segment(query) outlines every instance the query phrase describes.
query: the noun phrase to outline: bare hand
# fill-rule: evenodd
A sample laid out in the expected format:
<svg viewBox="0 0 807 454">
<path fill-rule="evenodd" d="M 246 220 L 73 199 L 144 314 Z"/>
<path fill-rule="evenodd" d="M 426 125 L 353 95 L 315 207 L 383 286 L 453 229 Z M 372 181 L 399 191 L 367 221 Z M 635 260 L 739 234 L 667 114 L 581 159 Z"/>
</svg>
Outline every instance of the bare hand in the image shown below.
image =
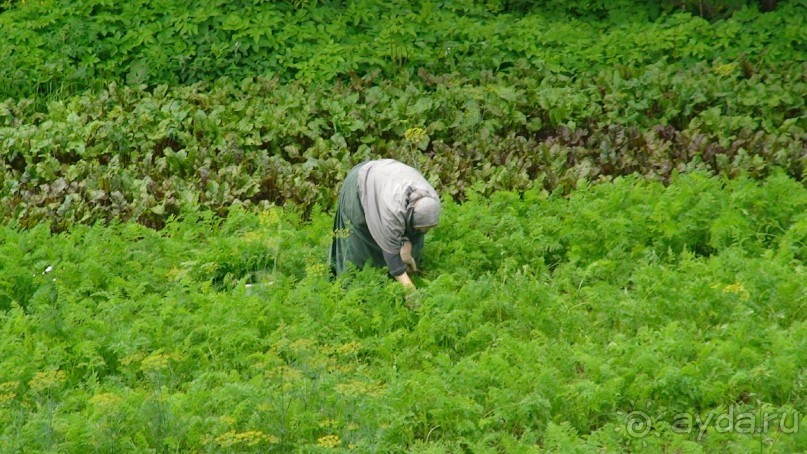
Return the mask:
<svg viewBox="0 0 807 454">
<path fill-rule="evenodd" d="M 415 260 L 412 254 L 412 243 L 407 240 L 402 247 L 400 253 L 401 257 L 403 261 L 407 266 L 408 271 L 411 273 L 417 272 L 417 265 Z"/>
</svg>

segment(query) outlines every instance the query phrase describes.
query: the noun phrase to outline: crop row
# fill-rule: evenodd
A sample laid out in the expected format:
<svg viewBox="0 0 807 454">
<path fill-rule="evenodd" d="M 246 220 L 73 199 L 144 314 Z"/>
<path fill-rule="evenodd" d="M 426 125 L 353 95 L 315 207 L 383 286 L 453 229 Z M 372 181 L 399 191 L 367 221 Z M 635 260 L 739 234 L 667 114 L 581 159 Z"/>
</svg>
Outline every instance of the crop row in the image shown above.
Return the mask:
<svg viewBox="0 0 807 454">
<path fill-rule="evenodd" d="M 233 204 L 296 203 L 309 210 L 315 205 L 331 207 L 340 180 L 355 163 L 378 156 L 393 157 L 419 167 L 442 193 L 462 199 L 467 189 L 476 184 L 485 194 L 501 189 L 523 190 L 537 184 L 548 190 L 568 190 L 579 181 L 636 173 L 665 181 L 674 173 L 699 168 L 734 177 L 742 172 L 762 177 L 778 166 L 799 181 L 803 180 L 807 156 L 805 128 L 805 65 L 793 62 L 754 68 L 735 62 L 716 66 L 704 64 L 691 67 L 657 64 L 642 70 L 607 70 L 590 79 L 570 78 L 550 71 L 540 72 L 524 67 L 511 76 L 489 74 L 480 82 L 454 76 L 419 75 L 427 86 L 366 80 L 324 89 L 266 79 L 245 79 L 239 86 L 225 79 L 213 84 L 153 89 L 109 86 L 106 90 L 51 102 L 43 113 L 29 100 L 0 103 L 0 161 L 4 178 L 0 194 L 0 218 L 29 226 L 46 220 L 60 230 L 74 223 L 133 219 L 159 227 L 168 216 L 202 207 L 224 215 Z"/>
<path fill-rule="evenodd" d="M 401 287 L 378 268 L 331 278 L 325 262 L 333 217 L 318 210 L 304 223 L 292 208 L 272 208 L 256 213 L 234 210 L 226 220 L 203 212 L 172 221 L 160 232 L 133 223 L 76 227 L 54 236 L 46 224 L 23 230 L 0 225 L 0 452 L 280 452 L 354 448 L 359 452 L 454 451 L 495 452 L 699 452 L 742 451 L 794 452 L 805 446 L 806 358 L 807 188 L 781 173 L 759 181 L 746 178 L 728 180 L 697 172 L 676 177 L 668 185 L 628 176 L 607 185 L 582 185 L 563 198 L 536 189 L 523 194 L 501 191 L 489 198 L 472 192 L 462 205 L 446 199 L 443 223 L 428 235 L 422 266 L 426 273 L 416 277 L 420 308 L 407 309 Z M 709 414 L 723 425 L 673 425 L 677 414 L 706 419 Z M 652 417 L 646 432 L 631 432 L 628 416 L 638 411 Z M 757 433 L 747 433 L 748 425 L 725 427 L 747 413 L 773 422 L 753 419 Z"/>
<path fill-rule="evenodd" d="M 0 53 L 4 58 L 0 70 L 0 99 L 45 96 L 65 96 L 112 82 L 123 84 L 173 85 L 209 81 L 228 76 L 238 80 L 259 75 L 319 84 L 359 77 L 378 71 L 386 78 L 415 74 L 420 67 L 434 74 L 461 72 L 476 77 L 483 71 L 506 71 L 522 60 L 535 69 L 547 68 L 574 76 L 620 66 L 640 67 L 660 61 L 688 64 L 746 59 L 752 62 L 805 61 L 805 53 L 797 44 L 805 41 L 805 4 L 801 0 L 783 1 L 775 12 L 761 13 L 753 6 L 739 11 L 729 18 L 712 23 L 687 13 L 672 14 L 669 5 L 694 3 L 637 0 L 557 2 L 520 2 L 451 0 L 437 3 L 396 0 L 257 2 L 218 0 L 192 3 L 174 0 L 142 0 L 126 2 L 41 0 L 17 3 L 0 13 Z"/>
</svg>

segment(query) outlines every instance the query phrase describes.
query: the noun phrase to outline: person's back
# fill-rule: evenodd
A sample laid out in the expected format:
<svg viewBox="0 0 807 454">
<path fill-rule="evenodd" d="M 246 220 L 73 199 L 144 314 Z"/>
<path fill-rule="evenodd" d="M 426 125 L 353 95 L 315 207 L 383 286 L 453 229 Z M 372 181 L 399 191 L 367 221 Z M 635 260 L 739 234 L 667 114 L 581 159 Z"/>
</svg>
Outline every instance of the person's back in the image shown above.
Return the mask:
<svg viewBox="0 0 807 454">
<path fill-rule="evenodd" d="M 361 268 L 368 260 L 375 266 L 387 266 L 391 275 L 406 286 L 413 285 L 407 273 L 407 266 L 412 270 L 416 269 L 416 263 L 423 245 L 424 233 L 438 224 L 441 209 L 438 194 L 421 173 L 411 167 L 390 158 L 362 163 L 353 168 L 342 185 L 334 223 L 334 237 L 330 253 L 330 263 L 335 273 L 340 274 L 347 269 L 347 262 Z"/>
</svg>

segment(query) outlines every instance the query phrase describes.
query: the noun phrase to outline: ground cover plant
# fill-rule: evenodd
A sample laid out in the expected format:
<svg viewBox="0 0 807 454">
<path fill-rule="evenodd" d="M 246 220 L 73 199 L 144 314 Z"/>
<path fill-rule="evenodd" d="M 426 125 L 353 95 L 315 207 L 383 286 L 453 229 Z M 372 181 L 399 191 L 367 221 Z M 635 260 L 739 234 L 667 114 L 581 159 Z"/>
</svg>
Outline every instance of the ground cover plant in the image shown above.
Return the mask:
<svg viewBox="0 0 807 454">
<path fill-rule="evenodd" d="M 345 450 L 391 452 L 532 452 L 535 448 L 553 452 L 710 452 L 717 449 L 748 452 L 792 452 L 805 445 L 805 306 L 807 302 L 807 189 L 781 172 L 760 181 L 747 178 L 728 180 L 698 172 L 674 178 L 669 186 L 630 176 L 609 184 L 581 186 L 566 197 L 546 193 L 541 187 L 521 193 L 502 191 L 488 198 L 472 192 L 462 205 L 447 199 L 443 224 L 430 235 L 418 301 L 409 298 L 380 270 L 365 270 L 332 280 L 324 262 L 330 235 L 331 215 L 316 210 L 303 222 L 297 209 L 234 210 L 226 220 L 207 212 L 171 221 L 160 232 L 132 222 L 76 227 L 55 236 L 45 224 L 25 230 L 4 226 L 0 233 L 0 444 L 2 452 L 268 452 Z M 780 416 L 765 428 L 755 419 L 755 431 L 719 430 L 707 415 Z M 628 418 L 646 414 L 652 418 L 646 431 L 629 426 Z M 682 413 L 703 420 L 686 428 L 672 418 Z"/>
<path fill-rule="evenodd" d="M 805 304 L 807 300 L 807 109 L 807 5 L 804 0 L 432 1 L 367 0 L 221 1 L 0 0 L 0 452 L 708 452 L 797 452 L 807 445 Z M 417 294 L 407 295 L 380 270 L 355 271 L 333 280 L 325 264 L 337 187 L 353 164 L 376 157 L 393 157 L 420 168 L 445 199 L 444 221 L 429 237 Z"/>
</svg>

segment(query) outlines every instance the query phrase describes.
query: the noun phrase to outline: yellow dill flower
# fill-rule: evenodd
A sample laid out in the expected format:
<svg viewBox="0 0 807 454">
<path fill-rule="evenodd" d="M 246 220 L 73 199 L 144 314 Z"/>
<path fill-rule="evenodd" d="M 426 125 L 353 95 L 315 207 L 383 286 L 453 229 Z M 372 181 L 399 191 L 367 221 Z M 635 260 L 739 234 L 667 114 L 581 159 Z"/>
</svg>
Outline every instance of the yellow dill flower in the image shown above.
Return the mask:
<svg viewBox="0 0 807 454">
<path fill-rule="evenodd" d="M 279 438 L 256 430 L 243 432 L 237 432 L 233 430 L 225 433 L 215 438 L 214 441 L 220 446 L 225 448 L 239 445 L 254 446 L 263 443 L 275 444 L 279 442 Z"/>
<path fill-rule="evenodd" d="M 341 441 L 338 435 L 330 434 L 319 438 L 317 441 L 317 446 L 325 448 L 333 448 L 338 447 Z"/>
<path fill-rule="evenodd" d="M 360 342 L 356 341 L 352 341 L 347 343 L 339 345 L 336 349 L 336 352 L 341 355 L 353 355 L 359 352 L 362 346 Z"/>
<path fill-rule="evenodd" d="M 231 426 L 235 424 L 236 422 L 235 418 L 234 418 L 230 416 L 223 416 L 219 417 L 220 421 L 226 425 Z"/>
<path fill-rule="evenodd" d="M 337 373 L 346 374 L 354 372 L 357 368 L 357 365 L 354 363 L 349 363 L 347 364 L 329 364 L 327 367 L 327 371 L 331 373 Z"/>
<path fill-rule="evenodd" d="M 136 352 L 134 353 L 129 355 L 121 359 L 120 362 L 122 365 L 127 366 L 133 363 L 139 362 L 146 356 L 145 353 L 141 352 Z"/>
<path fill-rule="evenodd" d="M 140 368 L 143 372 L 156 372 L 167 368 L 169 364 L 170 355 L 162 354 L 154 354 L 142 360 Z"/>
<path fill-rule="evenodd" d="M 335 389 L 337 393 L 350 397 L 354 397 L 362 395 L 367 395 L 375 397 L 383 393 L 383 387 L 380 385 L 375 383 L 358 380 L 354 380 L 349 382 L 335 385 Z"/>
<path fill-rule="evenodd" d="M 17 396 L 17 394 L 12 392 L 7 392 L 9 393 L 0 393 L 0 405 L 3 405 L 14 400 Z"/>
<path fill-rule="evenodd" d="M 235 436 L 237 431 L 230 431 L 220 435 L 213 440 L 222 447 L 230 447 L 234 445 L 238 442 Z"/>
<path fill-rule="evenodd" d="M 308 366 L 316 370 L 329 370 L 336 365 L 336 360 L 332 357 L 321 355 L 317 355 L 309 358 L 308 362 Z"/>
<path fill-rule="evenodd" d="M 746 301 L 750 298 L 750 294 L 745 288 L 742 283 L 737 283 L 728 285 L 723 288 L 723 292 L 728 293 L 732 293 L 738 295 L 742 300 Z"/>
<path fill-rule="evenodd" d="M 54 388 L 66 381 L 66 376 L 65 371 L 57 370 L 55 371 L 51 371 L 37 372 L 29 382 L 29 386 L 33 391 L 40 392 Z"/>
<path fill-rule="evenodd" d="M 263 227 L 267 227 L 274 226 L 280 223 L 280 219 L 279 212 L 277 208 L 272 208 L 267 210 L 262 211 L 259 215 L 259 224 Z"/>
<path fill-rule="evenodd" d="M 14 391 L 19 388 L 20 382 L 18 381 L 10 381 L 8 382 L 0 383 L 0 393 L 6 393 Z"/>
<path fill-rule="evenodd" d="M 17 397 L 17 393 L 15 392 L 20 385 L 20 382 L 16 381 L 8 381 L 4 383 L 0 383 L 0 405 L 4 404 L 13 400 Z"/>
<path fill-rule="evenodd" d="M 0 391 L 0 405 L 3 405 L 14 400 L 17 396 L 18 395 L 14 392 L 10 392 L 12 391 L 6 392 Z"/>
<path fill-rule="evenodd" d="M 321 263 L 317 263 L 306 266 L 306 275 L 313 277 L 323 277 L 327 275 L 329 271 L 328 265 Z"/>
<path fill-rule="evenodd" d="M 292 342 L 289 347 L 290 347 L 292 351 L 297 352 L 297 353 L 310 351 L 316 345 L 316 341 L 306 338 L 301 338 Z"/>
<path fill-rule="evenodd" d="M 343 228 L 341 229 L 337 229 L 333 231 L 332 235 L 334 238 L 341 239 L 345 239 L 350 237 L 351 233 L 351 229 L 349 228 Z"/>
<path fill-rule="evenodd" d="M 269 370 L 265 373 L 265 377 L 272 379 L 278 379 L 284 382 L 297 382 L 303 378 L 303 374 L 300 370 L 284 365 L 282 366 L 275 367 Z"/>
<path fill-rule="evenodd" d="M 337 421 L 333 419 L 325 419 L 327 420 L 320 421 L 318 425 L 319 425 L 320 428 L 335 427 L 338 425 L 338 421 Z"/>
<path fill-rule="evenodd" d="M 122 402 L 122 398 L 118 394 L 112 393 L 101 393 L 95 395 L 89 399 L 89 403 L 100 408 L 107 409 L 111 407 L 116 407 Z"/>
<path fill-rule="evenodd" d="M 426 132 L 423 128 L 415 127 L 406 130 L 404 134 L 404 138 L 408 141 L 414 143 L 420 143 L 427 136 Z"/>
<path fill-rule="evenodd" d="M 714 68 L 714 72 L 720 75 L 725 76 L 729 75 L 734 72 L 735 68 L 737 67 L 737 63 L 729 63 L 727 64 L 721 65 Z"/>
</svg>

